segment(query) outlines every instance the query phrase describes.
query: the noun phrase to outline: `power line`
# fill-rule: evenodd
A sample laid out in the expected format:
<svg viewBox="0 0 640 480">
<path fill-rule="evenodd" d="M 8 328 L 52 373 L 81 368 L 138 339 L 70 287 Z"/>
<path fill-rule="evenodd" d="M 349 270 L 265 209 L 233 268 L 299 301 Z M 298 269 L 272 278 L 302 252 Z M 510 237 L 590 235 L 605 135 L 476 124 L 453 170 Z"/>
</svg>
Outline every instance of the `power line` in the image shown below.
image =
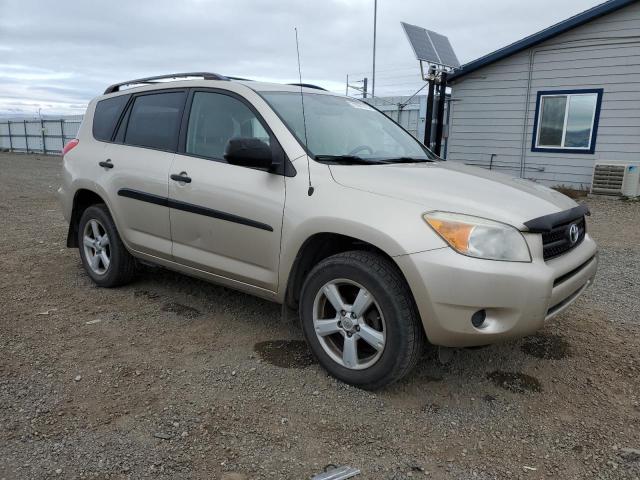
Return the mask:
<svg viewBox="0 0 640 480">
<path fill-rule="evenodd" d="M 390 67 L 387 69 L 382 70 L 376 69 L 376 75 L 379 73 L 385 73 L 397 71 L 419 71 L 419 69 L 414 66 L 412 67 L 403 67 L 397 66 L 399 67 Z M 358 75 L 369 74 L 372 72 L 370 70 L 365 72 L 363 71 L 354 73 L 354 75 Z"/>
</svg>

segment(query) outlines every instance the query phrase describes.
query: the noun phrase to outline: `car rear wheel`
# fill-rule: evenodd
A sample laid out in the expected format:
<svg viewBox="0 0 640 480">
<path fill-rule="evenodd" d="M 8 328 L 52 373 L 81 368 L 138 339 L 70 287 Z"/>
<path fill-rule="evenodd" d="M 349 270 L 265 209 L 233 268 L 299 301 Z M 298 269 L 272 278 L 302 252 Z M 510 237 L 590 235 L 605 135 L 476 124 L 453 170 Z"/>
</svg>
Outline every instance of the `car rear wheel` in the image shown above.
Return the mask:
<svg viewBox="0 0 640 480">
<path fill-rule="evenodd" d="M 104 287 L 113 287 L 123 285 L 131 281 L 135 273 L 136 266 L 135 260 L 123 245 L 115 225 L 105 204 L 99 204 L 88 207 L 81 216 L 78 231 L 78 242 L 81 259 L 86 272 L 97 285 Z"/>
<path fill-rule="evenodd" d="M 303 286 L 300 305 L 300 316 L 305 337 L 318 361 L 330 374 L 347 383 L 367 389 L 377 389 L 397 381 L 408 373 L 416 364 L 424 345 L 422 326 L 406 283 L 394 264 L 383 256 L 372 252 L 353 251 L 335 255 L 323 260 L 308 275 Z"/>
</svg>

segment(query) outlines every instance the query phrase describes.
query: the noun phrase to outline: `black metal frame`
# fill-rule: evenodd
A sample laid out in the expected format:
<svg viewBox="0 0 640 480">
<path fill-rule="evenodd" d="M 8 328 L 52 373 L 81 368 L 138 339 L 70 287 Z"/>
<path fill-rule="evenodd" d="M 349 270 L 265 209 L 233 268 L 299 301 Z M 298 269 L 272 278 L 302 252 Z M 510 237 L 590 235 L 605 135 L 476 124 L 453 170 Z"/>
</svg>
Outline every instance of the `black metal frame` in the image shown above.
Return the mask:
<svg viewBox="0 0 640 480">
<path fill-rule="evenodd" d="M 111 85 L 105 90 L 104 95 L 120 91 L 121 86 L 125 86 L 139 84 L 150 84 L 157 83 L 158 80 L 169 79 L 173 79 L 195 77 L 200 77 L 206 80 L 217 80 L 230 81 L 229 77 L 214 73 L 206 72 L 188 72 L 184 73 L 176 73 L 135 79 Z"/>
<path fill-rule="evenodd" d="M 441 155 L 441 150 L 444 121 L 444 113 L 446 98 L 447 76 L 447 72 L 443 71 L 440 76 L 439 91 L 439 99 L 436 124 L 436 135 L 435 140 L 434 153 L 439 156 Z"/>
</svg>

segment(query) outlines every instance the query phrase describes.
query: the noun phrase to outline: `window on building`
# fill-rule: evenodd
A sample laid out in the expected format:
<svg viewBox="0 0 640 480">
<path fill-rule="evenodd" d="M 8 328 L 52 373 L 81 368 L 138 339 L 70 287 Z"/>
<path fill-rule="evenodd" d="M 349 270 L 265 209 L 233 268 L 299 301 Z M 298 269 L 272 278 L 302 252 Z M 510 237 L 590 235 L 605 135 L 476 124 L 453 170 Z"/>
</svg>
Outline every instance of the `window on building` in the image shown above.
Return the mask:
<svg viewBox="0 0 640 480">
<path fill-rule="evenodd" d="M 595 149 L 595 144 L 602 93 L 602 89 L 596 90 L 583 90 L 539 92 L 537 99 L 532 147 L 532 151 L 556 151 L 580 153 L 593 153 Z"/>
</svg>

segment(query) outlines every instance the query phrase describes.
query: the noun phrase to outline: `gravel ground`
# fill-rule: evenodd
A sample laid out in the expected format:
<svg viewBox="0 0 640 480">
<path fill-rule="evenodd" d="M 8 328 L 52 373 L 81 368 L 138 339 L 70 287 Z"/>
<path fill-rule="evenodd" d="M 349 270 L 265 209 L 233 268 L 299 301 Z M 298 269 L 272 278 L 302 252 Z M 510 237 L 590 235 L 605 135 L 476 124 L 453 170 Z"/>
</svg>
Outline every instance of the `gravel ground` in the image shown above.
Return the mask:
<svg viewBox="0 0 640 480">
<path fill-rule="evenodd" d="M 331 464 L 349 464 L 363 470 L 358 479 L 444 478 L 449 479 L 640 478 L 640 445 L 640 297 L 638 287 L 640 260 L 640 204 L 600 198 L 586 198 L 593 212 L 589 228 L 601 247 L 601 266 L 596 285 L 572 307 L 533 337 L 480 349 L 455 350 L 450 364 L 439 364 L 435 349 L 429 349 L 413 374 L 399 384 L 373 394 L 333 381 L 310 357 L 295 321 L 282 318 L 280 306 L 160 269 L 145 268 L 133 285 L 113 290 L 97 289 L 83 272 L 77 251 L 65 249 L 66 227 L 55 198 L 61 168 L 59 157 L 0 154 L 0 420 L 0 479 L 93 478 L 132 479 L 305 479 Z"/>
</svg>

